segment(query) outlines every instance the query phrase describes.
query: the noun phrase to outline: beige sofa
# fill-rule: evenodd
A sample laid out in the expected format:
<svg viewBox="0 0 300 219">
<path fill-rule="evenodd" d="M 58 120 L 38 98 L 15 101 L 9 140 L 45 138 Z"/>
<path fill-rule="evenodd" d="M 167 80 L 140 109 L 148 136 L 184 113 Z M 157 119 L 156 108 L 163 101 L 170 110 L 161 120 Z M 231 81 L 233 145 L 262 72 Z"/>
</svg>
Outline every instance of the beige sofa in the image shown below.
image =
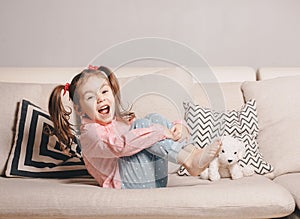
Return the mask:
<svg viewBox="0 0 300 219">
<path fill-rule="evenodd" d="M 0 169 L 1 173 L 0 182 L 0 218 L 156 218 L 275 218 L 282 217 L 295 218 L 299 217 L 300 195 L 299 183 L 300 179 L 300 165 L 299 116 L 299 89 L 300 81 L 299 76 L 291 76 L 300 74 L 300 69 L 261 68 L 257 71 L 248 67 L 231 67 L 191 68 L 189 72 L 178 67 L 156 68 L 149 68 L 125 67 L 116 71 L 122 85 L 124 101 L 128 103 L 134 103 L 133 108 L 139 117 L 151 112 L 158 112 L 171 120 L 183 118 L 184 111 L 181 104 L 186 98 L 190 98 L 196 103 L 207 107 L 230 110 L 239 110 L 247 99 L 257 98 L 257 113 L 260 130 L 257 141 L 263 158 L 273 166 L 274 171 L 265 175 L 257 174 L 237 180 L 225 179 L 215 182 L 199 179 L 199 177 L 181 176 L 177 174 L 178 165 L 170 164 L 168 187 L 159 189 L 131 190 L 117 190 L 100 188 L 91 177 L 73 177 L 65 179 L 47 178 L 41 178 L 37 175 L 28 177 L 10 175 L 8 170 L 15 152 L 12 146 L 17 143 L 15 139 L 20 125 L 16 127 L 18 118 L 16 114 L 17 104 L 23 98 L 46 110 L 50 91 L 58 83 L 67 83 L 81 68 L 0 68 L 0 87 L 2 107 L 0 118 L 0 143 Z M 156 92 L 150 92 L 148 85 L 154 85 Z M 284 76 L 284 79 L 272 79 L 270 78 Z M 22 170 L 21 161 L 16 168 Z M 286 112 L 291 112 L 290 117 L 286 118 Z"/>
</svg>

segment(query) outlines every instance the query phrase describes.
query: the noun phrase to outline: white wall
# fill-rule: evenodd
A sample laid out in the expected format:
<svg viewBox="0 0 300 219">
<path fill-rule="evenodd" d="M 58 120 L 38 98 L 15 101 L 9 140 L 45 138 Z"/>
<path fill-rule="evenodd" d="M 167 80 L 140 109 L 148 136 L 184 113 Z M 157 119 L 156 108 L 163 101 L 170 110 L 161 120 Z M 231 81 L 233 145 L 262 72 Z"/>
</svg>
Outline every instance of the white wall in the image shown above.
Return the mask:
<svg viewBox="0 0 300 219">
<path fill-rule="evenodd" d="M 0 0 L 0 67 L 50 67 L 70 67 L 85 66 L 100 52 L 118 43 L 135 38 L 146 37 L 161 37 L 171 39 L 184 44 L 201 54 L 211 66 L 243 65 L 255 68 L 266 66 L 300 66 L 300 0 L 294 0 L 156 0 L 25 0 Z"/>
</svg>

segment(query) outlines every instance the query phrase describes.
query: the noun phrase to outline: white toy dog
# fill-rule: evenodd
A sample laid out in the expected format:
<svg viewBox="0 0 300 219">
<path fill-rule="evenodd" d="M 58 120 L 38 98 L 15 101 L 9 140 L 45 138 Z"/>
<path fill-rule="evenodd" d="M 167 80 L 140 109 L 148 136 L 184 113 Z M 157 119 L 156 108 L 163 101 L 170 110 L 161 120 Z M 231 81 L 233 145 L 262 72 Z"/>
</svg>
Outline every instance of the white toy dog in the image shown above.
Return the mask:
<svg viewBox="0 0 300 219">
<path fill-rule="evenodd" d="M 212 181 L 216 181 L 221 178 L 230 177 L 233 179 L 237 179 L 241 178 L 245 176 L 250 176 L 254 174 L 254 169 L 249 166 L 243 167 L 238 164 L 238 160 L 242 159 L 245 153 L 245 147 L 244 143 L 233 137 L 229 136 L 224 136 L 222 139 L 222 144 L 221 149 L 219 153 L 219 156 L 214 159 L 204 171 L 200 174 L 200 178 L 204 179 L 208 179 Z"/>
</svg>

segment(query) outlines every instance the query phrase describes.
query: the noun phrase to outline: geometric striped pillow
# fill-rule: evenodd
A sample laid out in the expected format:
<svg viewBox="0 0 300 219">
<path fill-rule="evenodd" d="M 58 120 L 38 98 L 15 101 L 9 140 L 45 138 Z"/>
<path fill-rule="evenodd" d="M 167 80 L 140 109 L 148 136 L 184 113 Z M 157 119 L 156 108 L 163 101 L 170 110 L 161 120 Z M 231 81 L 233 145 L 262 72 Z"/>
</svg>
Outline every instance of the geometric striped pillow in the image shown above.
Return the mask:
<svg viewBox="0 0 300 219">
<path fill-rule="evenodd" d="M 88 173 L 80 156 L 72 156 L 68 155 L 62 151 L 57 140 L 56 136 L 50 136 L 45 133 L 45 127 L 53 129 L 53 124 L 48 113 L 47 113 L 28 101 L 23 99 L 20 104 L 18 114 L 14 144 L 10 153 L 5 174 L 8 177 L 26 177 L 49 178 L 66 178 L 88 176 Z M 80 155 L 80 147 L 77 141 L 73 144 L 73 148 L 76 154 Z"/>
<path fill-rule="evenodd" d="M 250 165 L 257 174 L 265 174 L 273 171 L 273 167 L 263 159 L 263 157 L 259 151 L 259 147 L 256 140 L 258 135 L 259 130 L 256 107 L 256 100 L 249 100 L 244 104 L 240 110 L 235 110 L 223 112 L 219 112 L 211 109 L 201 107 L 190 102 L 184 102 L 185 116 L 185 120 L 190 130 L 192 140 L 196 146 L 203 148 L 217 138 L 228 135 L 237 138 L 245 143 L 246 152 L 243 158 L 238 162 L 242 166 Z M 189 175 L 185 169 L 182 166 L 178 172 L 179 175 Z"/>
</svg>

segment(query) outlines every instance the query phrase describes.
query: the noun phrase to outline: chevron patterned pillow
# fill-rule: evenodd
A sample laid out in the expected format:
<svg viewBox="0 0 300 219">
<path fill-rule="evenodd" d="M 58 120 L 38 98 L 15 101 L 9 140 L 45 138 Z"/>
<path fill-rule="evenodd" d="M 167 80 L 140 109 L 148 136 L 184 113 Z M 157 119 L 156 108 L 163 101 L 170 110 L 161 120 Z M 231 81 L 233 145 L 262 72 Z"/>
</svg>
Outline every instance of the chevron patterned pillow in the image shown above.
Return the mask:
<svg viewBox="0 0 300 219">
<path fill-rule="evenodd" d="M 185 111 L 185 119 L 191 131 L 191 137 L 197 147 L 203 148 L 210 143 L 214 139 L 224 135 L 229 135 L 237 138 L 246 144 L 246 153 L 243 159 L 238 162 L 242 166 L 251 165 L 257 174 L 265 174 L 273 171 L 273 167 L 263 159 L 263 157 L 259 151 L 259 148 L 256 139 L 259 131 L 256 107 L 256 101 L 253 99 L 248 101 L 242 106 L 240 110 L 235 110 L 224 112 L 220 112 L 210 109 L 201 107 L 191 102 L 184 102 L 183 104 Z M 177 171 L 178 175 L 189 175 L 187 171 L 182 167 Z"/>
</svg>

